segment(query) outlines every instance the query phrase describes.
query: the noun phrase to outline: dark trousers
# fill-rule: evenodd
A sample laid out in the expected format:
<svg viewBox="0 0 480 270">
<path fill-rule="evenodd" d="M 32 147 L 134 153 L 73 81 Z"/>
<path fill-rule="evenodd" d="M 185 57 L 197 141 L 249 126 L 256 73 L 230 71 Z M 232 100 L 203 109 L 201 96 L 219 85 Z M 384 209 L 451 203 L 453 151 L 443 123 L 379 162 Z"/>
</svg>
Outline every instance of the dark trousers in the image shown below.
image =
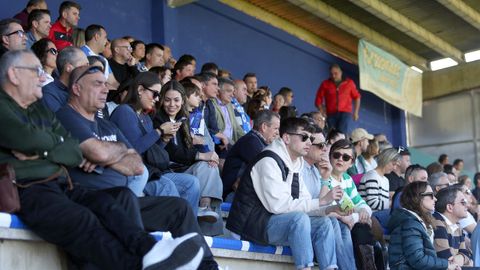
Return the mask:
<svg viewBox="0 0 480 270">
<path fill-rule="evenodd" d="M 142 219 L 146 231 L 171 231 L 173 238 L 182 236 L 191 232 L 196 232 L 201 235 L 202 234 L 196 218 L 191 208 L 186 200 L 176 197 L 150 197 L 143 197 L 139 198 Z M 193 240 L 203 247 L 204 251 L 204 257 L 199 267 L 202 270 L 218 269 L 218 265 L 214 260 L 213 256 L 204 238 L 202 237 L 195 237 Z"/>
<path fill-rule="evenodd" d="M 333 114 L 327 115 L 327 123 L 329 127 L 330 128 L 334 128 L 339 131 L 348 136 L 350 131 L 349 128 L 352 118 L 352 114 L 347 112 L 338 112 Z"/>
<path fill-rule="evenodd" d="M 21 211 L 17 214 L 28 227 L 43 239 L 59 246 L 79 261 L 89 262 L 101 269 L 141 269 L 143 256 L 150 250 L 155 243 L 155 239 L 143 230 L 138 212 L 138 201 L 130 190 L 122 187 L 96 191 L 90 191 L 77 187 L 70 192 L 55 182 L 50 182 L 43 184 L 37 184 L 25 189 L 19 189 L 21 205 Z"/>
</svg>

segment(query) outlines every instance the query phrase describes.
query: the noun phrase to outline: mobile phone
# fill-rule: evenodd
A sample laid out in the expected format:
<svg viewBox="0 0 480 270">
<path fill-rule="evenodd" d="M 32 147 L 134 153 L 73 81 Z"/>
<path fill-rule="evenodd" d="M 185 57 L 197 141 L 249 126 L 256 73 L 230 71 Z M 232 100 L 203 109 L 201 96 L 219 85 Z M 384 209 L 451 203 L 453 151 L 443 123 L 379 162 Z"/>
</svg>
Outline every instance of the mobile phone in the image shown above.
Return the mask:
<svg viewBox="0 0 480 270">
<path fill-rule="evenodd" d="M 181 117 L 181 118 L 177 120 L 177 122 L 181 122 L 182 123 L 186 121 L 188 119 L 185 117 Z"/>
</svg>

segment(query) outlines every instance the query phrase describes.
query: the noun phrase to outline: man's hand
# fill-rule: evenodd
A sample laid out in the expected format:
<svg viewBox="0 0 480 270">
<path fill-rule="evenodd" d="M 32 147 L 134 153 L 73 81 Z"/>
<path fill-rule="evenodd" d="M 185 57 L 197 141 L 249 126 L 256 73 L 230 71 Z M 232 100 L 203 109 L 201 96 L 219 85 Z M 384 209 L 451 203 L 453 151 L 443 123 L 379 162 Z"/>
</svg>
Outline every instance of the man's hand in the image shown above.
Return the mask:
<svg viewBox="0 0 480 270">
<path fill-rule="evenodd" d="M 29 156 L 18 151 L 12 150 L 12 154 L 19 160 L 23 161 L 30 160 L 35 160 L 40 158 L 38 157 L 40 156 L 36 155 Z"/>
<path fill-rule="evenodd" d="M 79 168 L 83 169 L 84 172 L 91 173 L 96 167 L 98 165 L 91 162 L 86 159 L 85 158 L 79 166 Z"/>
<path fill-rule="evenodd" d="M 327 193 L 322 197 L 321 196 L 320 203 L 322 205 L 326 205 L 331 204 L 334 200 L 338 201 L 339 200 L 343 197 L 343 190 L 340 186 L 336 186 Z"/>
<path fill-rule="evenodd" d="M 352 118 L 353 116 L 353 120 L 356 121 L 359 119 L 359 115 L 358 112 L 354 112 Z"/>
<path fill-rule="evenodd" d="M 324 179 L 329 179 L 332 171 L 332 166 L 329 160 L 326 160 L 322 159 L 321 161 L 316 164 L 316 166 L 318 169 L 323 180 Z"/>
</svg>

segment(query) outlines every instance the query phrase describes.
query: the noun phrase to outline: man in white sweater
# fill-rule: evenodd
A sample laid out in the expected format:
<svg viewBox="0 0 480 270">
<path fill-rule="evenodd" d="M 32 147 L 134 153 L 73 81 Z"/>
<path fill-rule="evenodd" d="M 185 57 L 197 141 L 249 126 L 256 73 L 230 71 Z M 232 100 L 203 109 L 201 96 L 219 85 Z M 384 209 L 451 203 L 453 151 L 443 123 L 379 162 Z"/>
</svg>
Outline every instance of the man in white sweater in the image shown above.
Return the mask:
<svg viewBox="0 0 480 270">
<path fill-rule="evenodd" d="M 274 141 L 260 153 L 247 169 L 239 186 L 227 222 L 227 228 L 240 235 L 243 239 L 263 244 L 282 245 L 290 246 L 295 264 L 297 269 L 311 269 L 315 255 L 320 269 L 337 269 L 336 258 L 334 233 L 331 221 L 324 214 L 339 210 L 337 206 L 330 206 L 331 201 L 341 199 L 342 195 L 341 189 L 334 189 L 321 199 L 313 199 L 303 181 L 301 172 L 304 162 L 303 158 L 307 153 L 312 144 L 312 128 L 306 120 L 297 118 L 288 118 L 282 121 L 280 128 L 280 138 Z"/>
</svg>

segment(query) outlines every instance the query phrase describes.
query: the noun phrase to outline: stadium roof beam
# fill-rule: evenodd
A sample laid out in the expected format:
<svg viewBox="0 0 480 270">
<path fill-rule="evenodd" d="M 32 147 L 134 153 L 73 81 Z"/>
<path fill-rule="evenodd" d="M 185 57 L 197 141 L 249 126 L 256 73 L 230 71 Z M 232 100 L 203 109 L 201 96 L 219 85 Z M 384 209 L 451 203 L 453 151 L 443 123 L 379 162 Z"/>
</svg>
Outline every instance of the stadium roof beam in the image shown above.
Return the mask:
<svg viewBox="0 0 480 270">
<path fill-rule="evenodd" d="M 480 30 L 480 13 L 462 1 L 454 0 L 437 0 L 437 1 L 464 20 L 476 28 Z"/>
<path fill-rule="evenodd" d="M 381 19 L 387 23 L 427 46 L 444 56 L 452 59 L 460 63 L 465 62 L 463 55 L 461 51 L 424 28 L 418 24 L 389 6 L 378 0 L 349 0 L 358 6 L 369 12 L 373 15 Z M 455 0 L 454 3 L 461 3 L 461 1 Z M 448 0 L 443 0 L 443 2 L 453 2 Z"/>
<path fill-rule="evenodd" d="M 363 24 L 321 1 L 311 0 L 288 0 L 289 2 L 302 8 L 330 23 L 331 23 L 359 38 L 362 38 L 389 52 L 408 64 L 409 65 L 416 66 L 423 70 L 428 70 L 427 64 L 427 60 L 381 34 Z"/>
</svg>

